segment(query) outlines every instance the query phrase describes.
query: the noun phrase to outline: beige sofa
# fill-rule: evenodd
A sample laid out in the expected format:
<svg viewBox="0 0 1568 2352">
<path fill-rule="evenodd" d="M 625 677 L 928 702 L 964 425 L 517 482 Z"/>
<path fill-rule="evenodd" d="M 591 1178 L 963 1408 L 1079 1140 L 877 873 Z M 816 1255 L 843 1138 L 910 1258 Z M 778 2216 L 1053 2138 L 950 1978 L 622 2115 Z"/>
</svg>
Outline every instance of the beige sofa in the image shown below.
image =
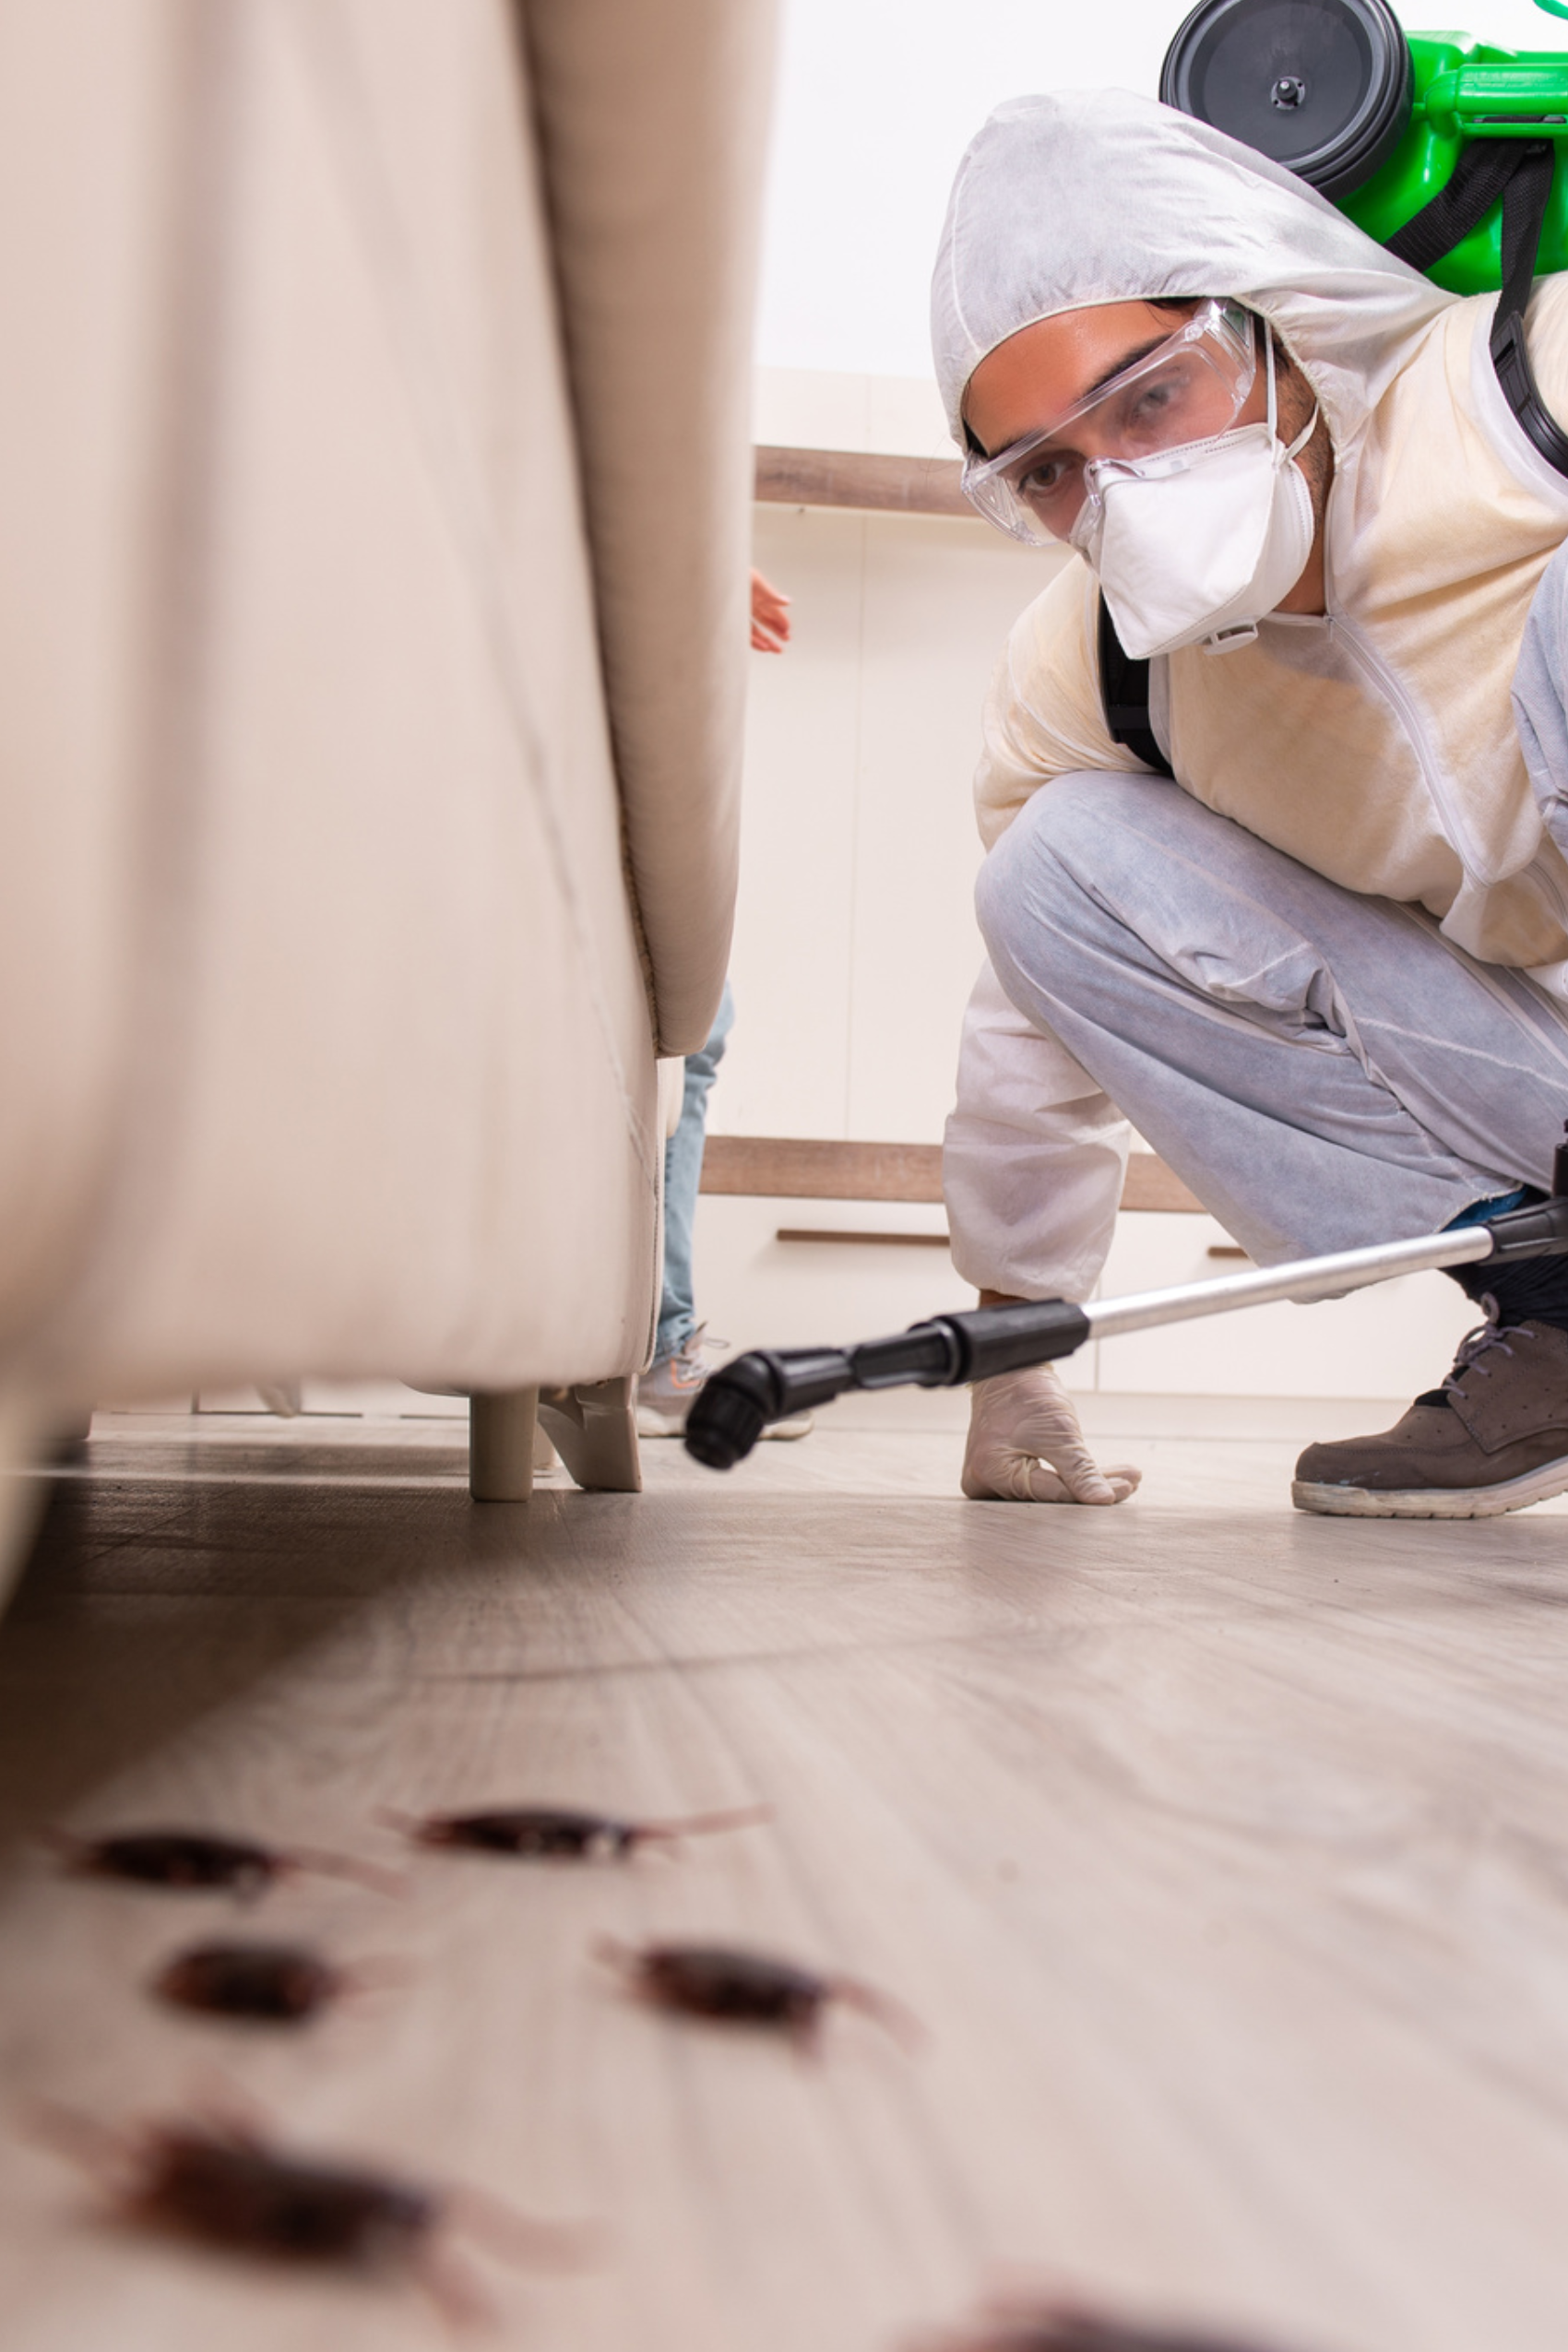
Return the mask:
<svg viewBox="0 0 1568 2352">
<path fill-rule="evenodd" d="M 759 0 L 56 0 L 0 11 L 0 315 L 6 321 L 0 468 L 0 1428 L 13 1461 L 83 1404 L 225 1381 L 395 1374 L 522 1400 L 537 1384 L 621 1384 L 646 1358 L 657 1304 L 660 1151 L 655 1063 L 703 1040 L 724 973 L 733 893 L 749 486 L 745 383 L 770 27 Z M 489 1408 L 503 1458 L 516 1457 L 517 1406 Z"/>
</svg>

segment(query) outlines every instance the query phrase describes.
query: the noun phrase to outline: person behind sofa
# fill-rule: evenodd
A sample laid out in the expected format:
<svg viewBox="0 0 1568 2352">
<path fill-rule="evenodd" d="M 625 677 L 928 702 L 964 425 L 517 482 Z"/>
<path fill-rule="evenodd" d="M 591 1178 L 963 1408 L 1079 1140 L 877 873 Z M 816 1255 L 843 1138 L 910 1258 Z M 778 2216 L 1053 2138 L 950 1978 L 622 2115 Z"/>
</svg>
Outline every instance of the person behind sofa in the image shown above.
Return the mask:
<svg viewBox="0 0 1568 2352">
<path fill-rule="evenodd" d="M 681 1435 L 692 1402 L 708 1376 L 703 1355 L 706 1327 L 696 1320 L 694 1262 L 695 1223 L 706 1138 L 707 1105 L 734 1018 L 733 993 L 727 980 L 719 1011 L 705 1046 L 685 1059 L 682 1114 L 666 1145 L 664 1242 L 661 1301 L 653 1361 L 637 1384 L 638 1433 L 650 1437 Z M 754 569 L 751 575 L 750 643 L 754 650 L 780 655 L 790 637 L 790 599 Z M 767 1432 L 776 1439 L 805 1436 L 813 1425 L 809 1415 L 778 1421 Z"/>
<path fill-rule="evenodd" d="M 1017 100 L 993 113 L 961 160 L 932 280 L 935 366 L 974 503 L 1004 529 L 1075 552 L 1013 629 L 989 698 L 976 795 L 987 855 L 976 897 L 990 959 L 968 1011 L 944 1170 L 957 1265 L 987 1299 L 1087 1296 L 1106 1257 L 1123 1181 L 1128 1119 L 1263 1264 L 1488 1218 L 1545 1187 L 1568 1105 L 1568 731 L 1563 715 L 1568 483 L 1535 449 L 1503 398 L 1487 349 L 1493 299 L 1450 297 L 1375 245 L 1301 180 L 1202 123 L 1123 92 Z M 1568 1489 L 1568 1262 L 1547 1258 L 1454 1275 L 1486 1313 L 1449 1374 L 1384 1433 L 1308 1448 L 1297 1467 L 1296 1503 L 1325 1513 L 1490 1514 Z M 1138 1472 L 1096 1465 L 1055 1373 L 1039 1367 L 978 1386 L 962 1481 L 968 1495 L 1111 1505 L 1129 1495 Z M 1173 779 L 1112 739 L 1102 705 L 1097 635 L 1101 595 L 1127 655 L 1149 658 L 1151 730 Z M 1568 280 L 1536 289 L 1527 339 L 1545 407 L 1568 417 Z"/>
</svg>

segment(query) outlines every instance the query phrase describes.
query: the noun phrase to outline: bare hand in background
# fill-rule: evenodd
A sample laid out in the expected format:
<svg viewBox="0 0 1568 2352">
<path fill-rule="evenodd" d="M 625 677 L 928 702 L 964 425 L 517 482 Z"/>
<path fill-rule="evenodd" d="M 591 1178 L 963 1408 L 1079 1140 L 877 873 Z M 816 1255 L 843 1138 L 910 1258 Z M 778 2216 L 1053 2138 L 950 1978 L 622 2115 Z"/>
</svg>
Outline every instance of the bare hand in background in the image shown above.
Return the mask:
<svg viewBox="0 0 1568 2352">
<path fill-rule="evenodd" d="M 759 571 L 751 571 L 751 645 L 754 649 L 780 654 L 791 635 L 791 624 L 789 614 L 790 599 L 771 585 Z"/>
</svg>

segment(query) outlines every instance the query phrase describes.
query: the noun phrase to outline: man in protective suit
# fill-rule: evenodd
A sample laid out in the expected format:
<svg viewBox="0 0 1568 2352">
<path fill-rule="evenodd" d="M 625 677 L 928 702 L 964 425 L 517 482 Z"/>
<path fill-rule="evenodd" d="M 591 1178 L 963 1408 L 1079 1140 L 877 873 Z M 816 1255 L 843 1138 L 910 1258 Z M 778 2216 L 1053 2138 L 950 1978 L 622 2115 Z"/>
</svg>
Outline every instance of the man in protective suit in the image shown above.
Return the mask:
<svg viewBox="0 0 1568 2352">
<path fill-rule="evenodd" d="M 1450 297 L 1377 246 L 1298 178 L 1207 125 L 1123 92 L 1018 100 L 991 117 L 959 166 L 932 285 L 935 366 L 975 504 L 1009 530 L 1077 551 L 1013 629 L 988 701 L 976 802 L 988 852 L 976 899 L 990 959 L 968 1008 L 944 1169 L 957 1265 L 986 1299 L 1087 1296 L 1110 1246 L 1132 1123 L 1263 1265 L 1494 1217 L 1545 1190 L 1568 1104 L 1568 482 L 1532 445 L 1503 396 L 1487 347 L 1494 299 Z M 1514 1508 L 1568 1489 L 1568 1259 L 1453 1271 L 1485 1313 L 1448 1376 L 1384 1433 L 1308 1448 L 1297 1467 L 1295 1502 L 1314 1512 L 1471 1516 Z M 977 1386 L 963 1483 L 970 1496 L 1108 1504 L 1132 1491 L 1137 1471 L 1096 1467 L 1056 1374 L 1043 1366 Z M 1568 279 L 1541 282 L 1527 311 L 1527 346 L 1545 408 L 1568 420 Z M 1148 659 L 1148 730 L 1110 725 L 1102 695 L 1102 600 L 1124 656 Z"/>
</svg>

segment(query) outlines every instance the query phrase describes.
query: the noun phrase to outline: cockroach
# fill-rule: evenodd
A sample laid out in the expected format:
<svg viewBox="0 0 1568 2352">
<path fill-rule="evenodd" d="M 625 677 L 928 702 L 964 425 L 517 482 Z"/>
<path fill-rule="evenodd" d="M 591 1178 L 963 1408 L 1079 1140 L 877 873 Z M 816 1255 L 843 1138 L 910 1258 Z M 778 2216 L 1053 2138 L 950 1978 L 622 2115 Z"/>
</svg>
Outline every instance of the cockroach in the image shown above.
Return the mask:
<svg viewBox="0 0 1568 2352">
<path fill-rule="evenodd" d="M 455 1847 L 520 1859 L 593 1861 L 624 1859 L 644 1844 L 677 1841 L 685 1836 L 757 1824 L 771 1819 L 771 1808 L 757 1807 L 696 1815 L 674 1821 L 636 1823 L 574 1809 L 531 1806 L 414 1817 L 384 1811 L 382 1817 L 421 1845 Z"/>
<path fill-rule="evenodd" d="M 1145 2326 L 1099 2315 L 1076 2304 L 1052 2303 L 1045 2307 L 1002 2306 L 974 2332 L 942 2337 L 924 2346 L 923 2352 L 1250 2352 L 1235 2339 Z"/>
<path fill-rule="evenodd" d="M 489 2315 L 489 2304 L 445 2256 L 445 2240 L 463 2232 L 520 2260 L 580 2268 L 588 2247 L 587 2234 L 576 2226 L 535 2223 L 470 2188 L 439 2189 L 362 2167 L 296 2155 L 271 2144 L 253 2124 L 232 2120 L 159 2121 L 118 2132 L 76 2113 L 51 2108 L 35 2112 L 35 2133 L 83 2165 L 103 2186 L 115 2217 L 134 2227 L 280 2263 L 414 2278 L 459 2320 Z"/>
<path fill-rule="evenodd" d="M 717 2021 L 770 2028 L 789 2035 L 802 2048 L 815 2048 L 826 2004 L 836 1999 L 873 2017 L 909 2049 L 923 2037 L 914 2017 L 894 1998 L 849 1978 L 824 1975 L 766 1954 L 724 1946 L 663 1942 L 635 1949 L 605 1938 L 596 1946 L 600 1955 L 617 1967 L 636 1993 L 655 2006 Z"/>
<path fill-rule="evenodd" d="M 153 1977 L 151 1989 L 159 1998 L 172 2005 L 223 2016 L 289 2025 L 308 2021 L 362 1980 L 355 1971 L 343 1969 L 306 1948 L 279 1942 L 207 1942 L 188 1947 L 167 1961 Z"/>
<path fill-rule="evenodd" d="M 228 1891 L 247 1901 L 255 1899 L 279 1879 L 305 1871 L 342 1877 L 388 1895 L 403 1892 L 399 1882 L 377 1866 L 350 1858 L 305 1848 L 281 1852 L 253 1840 L 197 1831 L 156 1829 L 113 1833 L 94 1839 L 55 1830 L 47 1838 L 72 1872 L 184 1892 Z"/>
</svg>

